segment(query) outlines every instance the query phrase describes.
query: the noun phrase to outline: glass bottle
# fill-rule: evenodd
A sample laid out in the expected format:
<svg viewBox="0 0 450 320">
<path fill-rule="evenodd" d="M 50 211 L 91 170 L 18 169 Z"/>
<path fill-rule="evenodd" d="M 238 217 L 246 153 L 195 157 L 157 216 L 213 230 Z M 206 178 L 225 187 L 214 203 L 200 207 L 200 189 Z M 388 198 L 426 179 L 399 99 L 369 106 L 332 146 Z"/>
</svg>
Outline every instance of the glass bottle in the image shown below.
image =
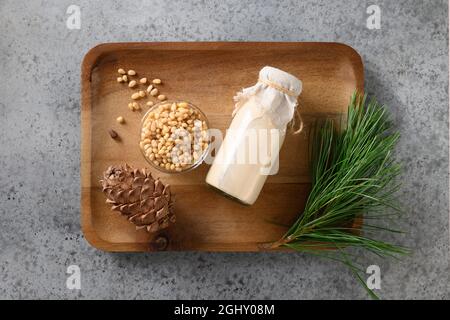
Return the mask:
<svg viewBox="0 0 450 320">
<path fill-rule="evenodd" d="M 278 170 L 279 152 L 284 141 L 288 123 L 292 120 L 297 104 L 297 99 L 302 89 L 302 82 L 292 75 L 276 68 L 266 66 L 260 70 L 258 82 L 252 87 L 246 88 L 235 97 L 236 104 L 232 122 L 209 171 L 206 180 L 209 185 L 244 204 L 251 205 L 257 200 L 268 175 L 276 174 Z"/>
</svg>

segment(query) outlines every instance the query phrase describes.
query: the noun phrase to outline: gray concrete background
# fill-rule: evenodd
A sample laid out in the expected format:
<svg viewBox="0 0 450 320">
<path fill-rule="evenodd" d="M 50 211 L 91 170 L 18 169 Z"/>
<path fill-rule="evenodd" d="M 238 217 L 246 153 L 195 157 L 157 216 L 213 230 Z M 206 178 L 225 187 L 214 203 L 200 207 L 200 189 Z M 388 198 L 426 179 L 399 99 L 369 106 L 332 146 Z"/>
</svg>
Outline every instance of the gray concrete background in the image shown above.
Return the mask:
<svg viewBox="0 0 450 320">
<path fill-rule="evenodd" d="M 390 238 L 415 249 L 414 255 L 399 261 L 382 260 L 371 256 L 363 256 L 365 264 L 379 264 L 382 272 L 382 288 L 378 293 L 384 298 L 449 298 L 448 129 L 448 14 L 446 1 L 261 1 L 87 1 L 83 0 L 43 1 L 22 1 L 0 0 L 0 11 L 0 215 L 0 298 L 226 298 L 363 299 L 368 296 L 345 267 L 302 254 L 180 253 L 138 254 L 110 254 L 95 250 L 87 244 L 80 230 L 80 187 L 79 169 L 80 147 L 80 62 L 88 49 L 102 42 L 133 41 L 204 41 L 208 40 L 277 41 L 339 41 L 353 46 L 363 57 L 366 75 L 366 90 L 390 107 L 402 136 L 397 155 L 404 162 L 404 182 L 400 197 L 407 209 L 402 226 L 409 234 Z M 366 9 L 369 4 L 378 4 L 382 11 L 382 30 L 368 30 L 365 25 Z M 66 267 L 71 264 L 79 265 L 82 272 L 82 291 L 71 291 L 66 288 Z M 67 30 L 66 25 L 66 9 L 71 3 L 81 6 L 82 30 Z"/>
</svg>

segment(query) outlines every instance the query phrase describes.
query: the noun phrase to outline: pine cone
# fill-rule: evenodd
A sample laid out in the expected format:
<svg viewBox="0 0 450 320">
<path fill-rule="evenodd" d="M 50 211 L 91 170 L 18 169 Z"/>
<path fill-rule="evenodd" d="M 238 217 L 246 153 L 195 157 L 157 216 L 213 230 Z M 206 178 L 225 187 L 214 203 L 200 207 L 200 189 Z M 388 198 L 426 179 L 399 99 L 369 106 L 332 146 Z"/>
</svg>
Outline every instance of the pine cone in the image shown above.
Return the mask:
<svg viewBox="0 0 450 320">
<path fill-rule="evenodd" d="M 175 222 L 175 216 L 173 212 L 173 202 L 171 198 L 170 185 L 165 185 L 158 179 L 154 179 L 149 171 L 145 169 L 134 169 L 125 163 L 125 165 L 111 166 L 105 171 L 103 179 L 101 182 L 104 192 L 107 198 L 106 203 L 111 204 L 113 210 L 119 211 L 123 215 L 127 217 L 129 221 L 135 224 L 137 229 L 146 228 L 148 232 L 152 233 L 167 228 L 170 224 Z"/>
</svg>

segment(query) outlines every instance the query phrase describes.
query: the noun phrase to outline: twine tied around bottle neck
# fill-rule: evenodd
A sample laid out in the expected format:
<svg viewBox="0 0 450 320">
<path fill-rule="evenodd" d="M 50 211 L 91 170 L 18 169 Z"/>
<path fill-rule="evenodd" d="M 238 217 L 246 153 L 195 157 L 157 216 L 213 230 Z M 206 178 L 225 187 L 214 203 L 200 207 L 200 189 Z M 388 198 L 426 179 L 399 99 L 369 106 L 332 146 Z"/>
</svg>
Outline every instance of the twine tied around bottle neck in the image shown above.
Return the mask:
<svg viewBox="0 0 450 320">
<path fill-rule="evenodd" d="M 294 132 L 291 132 L 295 135 L 301 133 L 304 127 L 304 124 L 300 113 L 298 109 L 298 104 L 297 107 L 296 107 L 293 119 L 290 121 L 289 125 L 289 129 L 290 129 Z M 297 121 L 298 123 L 298 127 L 296 130 L 295 128 L 297 125 Z"/>
<path fill-rule="evenodd" d="M 292 130 L 294 135 L 298 134 L 303 130 L 304 126 L 304 124 L 302 118 L 298 109 L 298 102 L 296 107 L 294 115 L 292 119 L 289 123 L 288 126 L 290 130 Z M 272 81 L 265 79 L 260 78 L 259 77 L 258 82 L 262 83 L 279 91 L 287 95 L 295 97 L 298 95 L 293 91 L 288 89 Z M 235 105 L 235 107 L 232 113 L 232 117 L 234 117 L 239 110 L 241 106 Z M 298 122 L 298 128 L 294 129 L 297 125 Z"/>
<path fill-rule="evenodd" d="M 274 82 L 267 79 L 260 78 L 259 77 L 258 82 L 262 83 L 279 91 L 290 96 L 291 96 L 295 97 L 299 95 L 297 93 L 282 86 Z"/>
</svg>

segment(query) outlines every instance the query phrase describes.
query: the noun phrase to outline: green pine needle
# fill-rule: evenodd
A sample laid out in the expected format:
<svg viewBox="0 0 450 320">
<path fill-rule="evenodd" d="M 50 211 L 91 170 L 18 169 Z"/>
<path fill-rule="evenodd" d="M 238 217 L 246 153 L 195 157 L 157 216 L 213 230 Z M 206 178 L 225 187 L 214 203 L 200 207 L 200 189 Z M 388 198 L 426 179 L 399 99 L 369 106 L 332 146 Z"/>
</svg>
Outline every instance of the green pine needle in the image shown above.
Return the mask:
<svg viewBox="0 0 450 320">
<path fill-rule="evenodd" d="M 393 131 L 385 107 L 380 105 L 373 99 L 369 102 L 366 101 L 366 95 L 362 96 L 355 92 L 351 98 L 348 108 L 347 121 L 339 123 L 329 120 L 317 124 L 312 131 L 311 150 L 312 188 L 303 213 L 276 245 L 282 245 L 298 251 L 308 252 L 335 259 L 347 265 L 373 298 L 378 298 L 367 286 L 360 275 L 365 271 L 356 266 L 355 259 L 342 250 L 349 247 L 362 248 L 381 257 L 396 257 L 409 253 L 406 248 L 373 238 L 381 232 L 402 232 L 388 227 L 374 224 L 377 220 L 382 221 L 387 217 L 397 216 L 402 212 L 395 204 L 395 194 L 400 186 L 396 180 L 400 173 L 400 167 L 394 160 L 392 154 L 400 135 Z M 334 255 L 327 249 L 331 248 L 337 249 Z M 362 221 L 362 226 L 357 226 L 356 221 Z M 384 213 L 388 208 L 390 213 Z"/>
</svg>

